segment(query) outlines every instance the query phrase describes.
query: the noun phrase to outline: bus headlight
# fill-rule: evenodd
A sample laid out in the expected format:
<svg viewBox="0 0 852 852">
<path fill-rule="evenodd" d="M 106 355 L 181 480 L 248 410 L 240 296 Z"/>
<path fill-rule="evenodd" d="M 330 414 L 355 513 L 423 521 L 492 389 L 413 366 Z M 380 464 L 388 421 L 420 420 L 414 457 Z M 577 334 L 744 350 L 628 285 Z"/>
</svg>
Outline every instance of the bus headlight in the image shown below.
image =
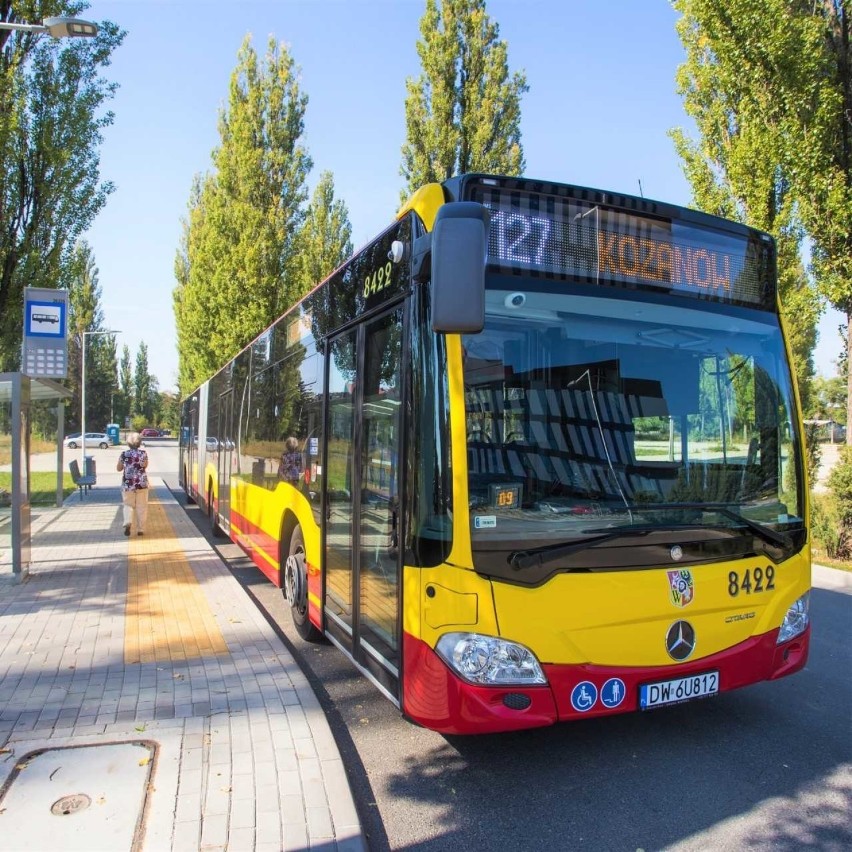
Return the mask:
<svg viewBox="0 0 852 852">
<path fill-rule="evenodd" d="M 807 592 L 793 603 L 788 610 L 784 618 L 780 628 L 776 644 L 781 644 L 803 633 L 808 626 L 809 622 L 809 592 Z"/>
<path fill-rule="evenodd" d="M 462 633 L 450 633 L 440 637 L 436 650 L 442 658 L 459 676 L 472 683 L 486 685 L 496 685 L 543 684 L 547 682 L 538 660 L 530 650 L 520 644 L 487 635 Z"/>
</svg>

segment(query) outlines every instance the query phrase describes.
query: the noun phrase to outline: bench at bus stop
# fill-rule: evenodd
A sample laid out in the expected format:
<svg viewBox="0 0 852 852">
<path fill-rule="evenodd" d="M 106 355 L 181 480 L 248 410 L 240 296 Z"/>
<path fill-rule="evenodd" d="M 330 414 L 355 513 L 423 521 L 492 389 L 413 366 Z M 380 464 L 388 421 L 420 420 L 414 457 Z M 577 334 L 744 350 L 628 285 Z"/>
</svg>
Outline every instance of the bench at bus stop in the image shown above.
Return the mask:
<svg viewBox="0 0 852 852">
<path fill-rule="evenodd" d="M 92 460 L 91 465 L 92 470 L 91 474 L 81 474 L 78 460 L 74 459 L 69 464 L 69 468 L 75 485 L 79 488 L 80 494 L 80 499 L 82 500 L 85 492 L 89 490 L 92 486 L 96 484 L 97 479 L 94 464 L 94 460 Z"/>
</svg>

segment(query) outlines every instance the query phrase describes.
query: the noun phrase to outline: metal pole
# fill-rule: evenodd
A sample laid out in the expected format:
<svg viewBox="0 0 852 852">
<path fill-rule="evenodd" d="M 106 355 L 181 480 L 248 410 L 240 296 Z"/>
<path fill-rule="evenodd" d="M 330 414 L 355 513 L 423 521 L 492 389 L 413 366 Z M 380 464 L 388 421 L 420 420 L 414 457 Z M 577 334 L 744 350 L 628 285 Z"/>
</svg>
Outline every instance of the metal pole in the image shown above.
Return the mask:
<svg viewBox="0 0 852 852">
<path fill-rule="evenodd" d="M 13 31 L 37 33 L 47 33 L 48 31 L 44 25 L 36 24 L 0 22 L 0 29 L 4 30 Z"/>
<path fill-rule="evenodd" d="M 86 397 L 85 393 L 86 375 L 86 337 L 92 335 L 104 335 L 106 334 L 113 335 L 121 332 L 118 330 L 98 330 L 94 331 L 81 331 L 82 365 L 81 406 L 81 474 L 86 475 L 87 473 L 85 465 L 85 437 L 86 433 L 85 422 L 85 403 Z"/>
<path fill-rule="evenodd" d="M 85 422 L 86 400 L 85 385 L 86 387 L 86 340 L 87 332 L 83 331 L 81 335 L 82 365 L 81 390 L 81 435 L 80 439 L 81 443 L 80 474 L 86 476 L 85 461 L 85 445 L 86 427 Z"/>
<path fill-rule="evenodd" d="M 59 442 L 57 445 L 57 471 L 56 494 L 56 507 L 62 507 L 64 500 L 64 482 L 63 459 L 64 421 L 64 412 L 65 408 L 64 404 L 61 400 L 57 405 L 57 434 L 59 438 Z"/>
</svg>

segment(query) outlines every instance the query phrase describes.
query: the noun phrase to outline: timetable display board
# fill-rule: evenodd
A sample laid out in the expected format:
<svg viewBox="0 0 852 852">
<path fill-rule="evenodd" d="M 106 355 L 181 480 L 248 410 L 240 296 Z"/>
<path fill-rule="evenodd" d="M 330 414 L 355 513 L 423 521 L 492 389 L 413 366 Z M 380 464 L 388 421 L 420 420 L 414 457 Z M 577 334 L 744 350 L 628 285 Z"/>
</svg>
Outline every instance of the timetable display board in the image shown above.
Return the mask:
<svg viewBox="0 0 852 852">
<path fill-rule="evenodd" d="M 67 377 L 67 341 L 68 291 L 29 287 L 24 290 L 24 322 L 22 372 L 31 377 L 47 377 L 57 379 Z"/>
<path fill-rule="evenodd" d="M 482 203 L 491 211 L 487 262 L 498 270 L 522 274 L 527 271 L 609 285 L 624 285 L 662 289 L 675 293 L 775 310 L 776 306 L 774 278 L 774 244 L 769 236 L 720 219 L 714 228 L 714 218 L 669 205 L 554 184 L 544 184 L 518 179 L 474 178 L 466 185 L 465 198 Z M 606 203 L 589 200 L 595 196 L 607 199 Z"/>
</svg>

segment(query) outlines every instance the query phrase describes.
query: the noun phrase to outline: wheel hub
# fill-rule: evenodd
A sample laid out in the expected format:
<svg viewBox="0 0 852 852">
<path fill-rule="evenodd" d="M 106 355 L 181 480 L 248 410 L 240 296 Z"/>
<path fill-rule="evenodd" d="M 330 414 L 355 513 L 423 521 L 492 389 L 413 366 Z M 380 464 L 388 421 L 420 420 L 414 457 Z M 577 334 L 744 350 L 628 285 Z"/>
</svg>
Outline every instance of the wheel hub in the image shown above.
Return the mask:
<svg viewBox="0 0 852 852">
<path fill-rule="evenodd" d="M 306 601 L 306 593 L 304 575 L 304 562 L 303 553 L 289 555 L 285 563 L 284 592 L 289 605 L 298 609 L 303 609 Z"/>
</svg>

